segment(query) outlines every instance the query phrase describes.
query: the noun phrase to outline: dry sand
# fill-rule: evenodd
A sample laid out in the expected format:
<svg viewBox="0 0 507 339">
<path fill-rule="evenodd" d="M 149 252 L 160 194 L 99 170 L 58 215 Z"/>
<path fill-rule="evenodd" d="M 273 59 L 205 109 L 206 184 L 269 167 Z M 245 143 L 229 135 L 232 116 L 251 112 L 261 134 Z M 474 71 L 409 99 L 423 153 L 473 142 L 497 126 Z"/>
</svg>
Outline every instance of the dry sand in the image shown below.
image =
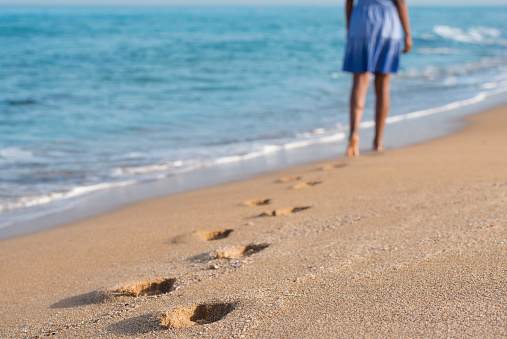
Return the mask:
<svg viewBox="0 0 507 339">
<path fill-rule="evenodd" d="M 71 338 L 134 337 L 146 338 L 165 337 L 270 337 L 274 338 L 317 337 L 507 337 L 507 106 L 469 118 L 469 127 L 454 135 L 422 144 L 379 154 L 367 154 L 355 159 L 339 159 L 270 173 L 261 177 L 203 190 L 138 203 L 112 213 L 63 227 L 0 242 L 0 338 L 47 336 Z"/>
</svg>

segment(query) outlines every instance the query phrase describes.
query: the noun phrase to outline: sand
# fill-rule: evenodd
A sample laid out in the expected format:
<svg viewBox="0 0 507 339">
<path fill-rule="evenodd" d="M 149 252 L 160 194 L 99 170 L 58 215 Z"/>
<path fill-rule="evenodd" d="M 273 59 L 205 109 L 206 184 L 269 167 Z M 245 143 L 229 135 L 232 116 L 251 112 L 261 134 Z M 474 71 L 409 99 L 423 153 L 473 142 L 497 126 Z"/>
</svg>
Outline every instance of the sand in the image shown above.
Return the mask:
<svg viewBox="0 0 507 339">
<path fill-rule="evenodd" d="M 0 242 L 0 337 L 114 338 L 119 337 L 153 338 L 224 337 L 264 338 L 397 337 L 507 337 L 507 106 L 467 118 L 469 127 L 453 135 L 421 144 L 378 154 L 370 153 L 351 159 L 342 158 L 274 172 L 260 177 L 202 190 L 137 203 L 114 212 L 65 226 Z"/>
</svg>

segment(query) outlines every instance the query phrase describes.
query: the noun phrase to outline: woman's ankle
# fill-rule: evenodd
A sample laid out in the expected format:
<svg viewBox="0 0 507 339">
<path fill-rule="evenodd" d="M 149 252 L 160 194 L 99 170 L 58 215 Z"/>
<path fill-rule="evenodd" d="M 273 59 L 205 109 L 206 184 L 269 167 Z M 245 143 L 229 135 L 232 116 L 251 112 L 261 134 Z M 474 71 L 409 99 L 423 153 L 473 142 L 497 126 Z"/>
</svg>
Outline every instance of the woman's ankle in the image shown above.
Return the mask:
<svg viewBox="0 0 507 339">
<path fill-rule="evenodd" d="M 349 143 L 347 148 L 347 152 L 346 154 L 348 157 L 359 156 L 359 137 L 357 133 L 351 133 L 350 137 L 349 138 Z"/>
</svg>

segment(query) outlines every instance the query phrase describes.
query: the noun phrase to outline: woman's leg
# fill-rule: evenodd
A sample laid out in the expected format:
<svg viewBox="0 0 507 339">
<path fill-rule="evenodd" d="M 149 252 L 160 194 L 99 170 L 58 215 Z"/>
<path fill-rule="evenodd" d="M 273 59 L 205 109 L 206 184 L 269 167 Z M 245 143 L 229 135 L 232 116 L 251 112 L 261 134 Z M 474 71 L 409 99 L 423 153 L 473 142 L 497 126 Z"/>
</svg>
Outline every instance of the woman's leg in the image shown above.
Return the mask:
<svg viewBox="0 0 507 339">
<path fill-rule="evenodd" d="M 365 73 L 354 73 L 353 78 L 353 84 L 350 97 L 350 128 L 349 143 L 347 151 L 347 156 L 359 156 L 359 127 L 363 113 L 366 99 L 366 96 L 371 77 L 371 73 L 367 72 Z"/>
<path fill-rule="evenodd" d="M 373 145 L 374 150 L 379 152 L 383 150 L 383 136 L 385 125 L 386 120 L 390 106 L 390 74 L 375 73 L 375 83 L 376 103 L 375 126 L 375 136 L 374 140 Z"/>
</svg>

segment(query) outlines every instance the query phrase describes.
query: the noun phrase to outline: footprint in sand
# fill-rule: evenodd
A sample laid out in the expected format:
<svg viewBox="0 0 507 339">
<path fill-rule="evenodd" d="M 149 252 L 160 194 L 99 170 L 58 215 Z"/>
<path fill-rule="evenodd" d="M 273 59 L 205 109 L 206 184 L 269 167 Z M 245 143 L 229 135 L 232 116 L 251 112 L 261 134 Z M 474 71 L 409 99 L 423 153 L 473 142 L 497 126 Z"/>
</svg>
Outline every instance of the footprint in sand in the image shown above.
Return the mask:
<svg viewBox="0 0 507 339">
<path fill-rule="evenodd" d="M 223 229 L 219 230 L 211 231 L 198 232 L 194 232 L 194 234 L 201 237 L 206 241 L 210 241 L 223 239 L 228 237 L 234 230 L 232 229 Z"/>
<path fill-rule="evenodd" d="M 210 255 L 215 259 L 233 259 L 237 258 L 246 257 L 261 251 L 269 247 L 269 244 L 249 244 L 249 245 L 233 248 L 223 249 L 225 250 L 218 250 Z"/>
<path fill-rule="evenodd" d="M 163 279 L 149 279 L 132 282 L 125 284 L 106 290 L 100 290 L 64 299 L 52 305 L 51 308 L 68 308 L 100 303 L 108 301 L 116 297 L 128 296 L 129 297 L 135 297 L 148 296 L 168 293 L 172 291 L 176 282 L 176 278 L 165 278 Z"/>
<path fill-rule="evenodd" d="M 235 230 L 231 229 L 219 229 L 221 230 L 205 231 L 196 231 L 190 234 L 186 234 L 176 237 L 172 239 L 172 243 L 178 244 L 181 243 L 200 242 L 218 240 L 227 238 Z"/>
<path fill-rule="evenodd" d="M 270 203 L 271 199 L 259 199 L 257 200 L 245 201 L 244 204 L 250 206 L 255 206 L 268 205 Z"/>
<path fill-rule="evenodd" d="M 321 181 L 315 180 L 317 181 L 311 181 L 298 184 L 297 184 L 291 187 L 294 189 L 301 189 L 315 186 L 322 183 L 322 181 Z"/>
<path fill-rule="evenodd" d="M 125 284 L 108 291 L 110 296 L 131 296 L 133 297 L 148 296 L 160 294 L 164 294 L 172 291 L 177 280 L 173 278 L 164 278 L 162 279 L 150 279 L 142 280 Z"/>
<path fill-rule="evenodd" d="M 203 253 L 192 257 L 187 260 L 197 262 L 201 262 L 208 263 L 213 260 L 222 259 L 237 259 L 247 257 L 259 252 L 265 249 L 271 245 L 262 243 L 260 244 L 251 244 L 244 246 L 228 248 L 218 250 L 211 252 Z M 210 265 L 210 269 L 216 269 L 214 264 L 212 268 Z"/>
<path fill-rule="evenodd" d="M 273 216 L 278 217 L 276 216 L 281 216 L 293 213 L 295 213 L 312 208 L 308 206 L 303 206 L 305 207 L 295 207 L 287 208 L 279 210 L 265 211 L 257 217 Z"/>
<path fill-rule="evenodd" d="M 213 303 L 179 307 L 172 311 L 160 314 L 159 319 L 160 320 L 159 325 L 164 328 L 179 328 L 212 323 L 216 322 L 222 319 L 236 308 L 237 302 L 233 302 L 231 303 Z"/>
<path fill-rule="evenodd" d="M 298 181 L 302 179 L 302 177 L 301 176 L 297 176 L 295 177 L 291 177 L 281 178 L 275 181 L 277 183 L 285 183 L 289 182 Z"/>
<path fill-rule="evenodd" d="M 335 164 L 333 165 L 326 165 L 320 168 L 321 171 L 328 171 L 340 168 L 346 167 L 348 165 L 346 164 Z"/>
</svg>

